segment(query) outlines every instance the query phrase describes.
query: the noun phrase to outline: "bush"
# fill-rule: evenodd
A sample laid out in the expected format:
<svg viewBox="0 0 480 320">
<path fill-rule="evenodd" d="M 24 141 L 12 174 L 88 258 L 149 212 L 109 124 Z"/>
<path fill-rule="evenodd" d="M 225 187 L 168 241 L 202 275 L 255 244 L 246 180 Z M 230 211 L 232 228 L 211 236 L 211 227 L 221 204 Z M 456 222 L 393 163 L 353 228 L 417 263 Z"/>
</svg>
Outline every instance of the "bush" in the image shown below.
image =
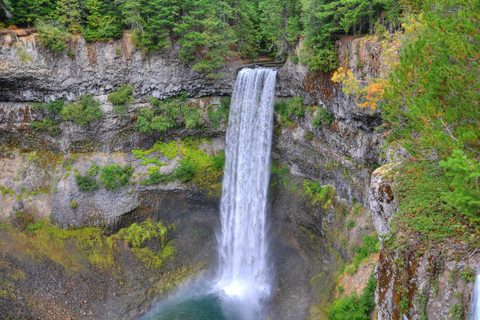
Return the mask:
<svg viewBox="0 0 480 320">
<path fill-rule="evenodd" d="M 295 97 L 295 98 L 284 100 L 274 105 L 275 110 L 281 114 L 282 120 L 287 120 L 292 121 L 291 117 L 294 116 L 302 116 L 305 114 L 305 110 L 306 106 L 303 105 L 303 99 L 300 97 Z"/>
<path fill-rule="evenodd" d="M 72 199 L 71 206 L 74 210 L 77 206 L 77 203 L 73 200 Z"/>
<path fill-rule="evenodd" d="M 467 217 L 470 221 L 480 222 L 480 188 L 479 184 L 480 174 L 480 164 L 477 159 L 472 157 L 470 158 L 461 150 L 455 149 L 452 156 L 453 157 L 440 161 L 440 164 L 444 171 L 444 175 L 447 179 L 451 188 L 442 194 L 444 200 L 452 207 L 456 208 L 459 212 Z"/>
<path fill-rule="evenodd" d="M 211 109 L 207 113 L 207 114 L 210 119 L 213 126 L 217 128 L 220 124 L 220 120 L 224 114 L 225 118 L 224 123 L 228 123 L 229 107 L 230 107 L 231 99 L 230 97 L 222 97 L 220 100 L 220 106 L 217 106 L 217 107 L 214 113 Z"/>
<path fill-rule="evenodd" d="M 104 185 L 107 190 L 114 191 L 118 190 L 122 186 L 127 185 L 131 176 L 133 172 L 133 169 L 130 164 L 126 165 L 125 167 L 115 164 L 106 165 L 101 168 L 101 173 L 99 177 L 101 185 Z"/>
<path fill-rule="evenodd" d="M 185 182 L 192 179 L 195 175 L 196 171 L 196 165 L 188 159 L 185 158 L 180 161 L 180 166 L 177 166 L 174 171 L 174 177 L 178 179 L 183 182 Z"/>
<path fill-rule="evenodd" d="M 339 300 L 335 300 L 328 314 L 329 318 L 332 320 L 343 320 L 347 319 L 356 320 L 370 320 L 369 312 L 374 308 L 375 304 L 374 298 L 374 294 L 376 286 L 376 281 L 372 272 L 369 279 L 367 284 L 363 291 L 362 295 L 359 297 L 355 292 L 351 295 L 343 298 Z"/>
<path fill-rule="evenodd" d="M 62 132 L 58 124 L 58 122 L 52 119 L 45 119 L 41 122 L 35 121 L 33 121 L 30 125 L 34 130 L 39 131 L 47 132 L 49 135 L 54 136 Z"/>
<path fill-rule="evenodd" d="M 140 131 L 147 133 L 150 133 L 154 130 L 162 132 L 172 129 L 179 123 L 183 122 L 186 128 L 192 128 L 204 123 L 199 110 L 186 104 L 185 102 L 188 97 L 186 93 L 183 93 L 178 96 L 162 100 L 155 98 L 150 98 L 150 103 L 153 107 L 142 108 L 136 111 L 137 119 L 137 124 L 136 128 Z"/>
<path fill-rule="evenodd" d="M 52 100 L 46 103 L 42 104 L 42 106 L 47 112 L 51 113 L 55 113 L 60 114 L 63 109 L 65 102 L 64 104 L 64 99 L 59 99 L 57 100 Z"/>
<path fill-rule="evenodd" d="M 47 23 L 43 21 L 39 21 L 35 26 L 38 32 L 37 40 L 45 47 L 49 48 L 53 52 L 57 52 L 66 50 L 67 46 L 67 40 L 71 39 L 72 35 L 64 29 L 58 26 Z"/>
<path fill-rule="evenodd" d="M 89 167 L 86 171 L 86 174 L 90 176 L 96 176 L 98 173 L 100 169 L 100 166 L 93 161 L 91 161 L 91 165 Z"/>
<path fill-rule="evenodd" d="M 213 168 L 217 169 L 218 170 L 223 170 L 223 168 L 225 164 L 225 154 L 223 151 L 222 153 L 213 157 L 213 165 L 212 163 Z"/>
<path fill-rule="evenodd" d="M 99 107 L 100 103 L 90 94 L 83 94 L 77 103 L 70 103 L 64 106 L 61 112 L 62 118 L 66 121 L 72 121 L 82 126 L 88 125 L 91 121 L 99 119 L 103 115 Z"/>
<path fill-rule="evenodd" d="M 112 102 L 114 105 L 113 109 L 115 113 L 120 114 L 118 115 L 123 115 L 126 113 L 125 106 L 132 103 L 133 99 L 133 95 L 134 89 L 130 86 L 132 85 L 124 85 L 122 84 L 116 88 L 116 91 L 108 95 L 108 100 Z"/>
<path fill-rule="evenodd" d="M 316 114 L 312 119 L 312 126 L 316 127 L 317 128 L 323 125 L 329 125 L 333 123 L 334 119 L 334 117 L 324 108 L 319 108 L 319 109 Z"/>
<path fill-rule="evenodd" d="M 79 190 L 86 191 L 92 191 L 98 188 L 98 182 L 88 175 L 84 176 L 78 174 L 76 175 L 75 176 L 75 180 L 79 188 Z"/>
</svg>

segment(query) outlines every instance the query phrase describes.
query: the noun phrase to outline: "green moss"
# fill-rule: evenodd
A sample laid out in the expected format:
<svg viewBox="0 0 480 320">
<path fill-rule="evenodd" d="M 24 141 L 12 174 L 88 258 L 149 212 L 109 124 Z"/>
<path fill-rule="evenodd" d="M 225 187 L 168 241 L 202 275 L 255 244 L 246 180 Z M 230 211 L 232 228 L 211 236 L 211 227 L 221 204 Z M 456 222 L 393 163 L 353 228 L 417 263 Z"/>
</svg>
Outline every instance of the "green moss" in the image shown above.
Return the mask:
<svg viewBox="0 0 480 320">
<path fill-rule="evenodd" d="M 161 222 L 155 223 L 148 220 L 138 224 L 133 224 L 126 228 L 120 230 L 117 234 L 107 235 L 101 229 L 88 227 L 72 228 L 66 230 L 55 227 L 44 218 L 36 223 L 30 222 L 23 233 L 11 227 L 4 229 L 0 242 L 4 253 L 28 255 L 41 261 L 45 257 L 62 266 L 69 271 L 77 271 L 89 264 L 102 268 L 110 268 L 114 266 L 116 248 L 113 244 L 117 241 L 124 241 L 128 243 L 134 255 L 143 262 L 146 267 L 160 268 L 164 262 L 175 254 L 175 250 L 166 236 L 175 226 L 164 227 Z M 162 244 L 160 249 L 150 249 L 147 245 L 152 239 Z"/>
</svg>

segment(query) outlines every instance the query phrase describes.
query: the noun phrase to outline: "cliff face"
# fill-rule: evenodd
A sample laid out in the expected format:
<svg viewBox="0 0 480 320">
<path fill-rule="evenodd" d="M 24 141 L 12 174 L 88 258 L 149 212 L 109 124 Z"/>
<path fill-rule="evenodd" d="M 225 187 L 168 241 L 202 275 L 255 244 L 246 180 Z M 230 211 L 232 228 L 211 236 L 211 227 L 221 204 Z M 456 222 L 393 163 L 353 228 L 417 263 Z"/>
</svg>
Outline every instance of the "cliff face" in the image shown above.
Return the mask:
<svg viewBox="0 0 480 320">
<path fill-rule="evenodd" d="M 88 43 L 78 36 L 69 43 L 69 52 L 53 54 L 36 44 L 34 32 L 27 31 L 18 34 L 18 39 L 11 33 L 0 35 L 0 145 L 0 184 L 3 188 L 0 200 L 0 217 L 15 216 L 19 213 L 32 213 L 38 218 L 51 216 L 56 224 L 65 228 L 89 225 L 105 225 L 114 230 L 148 218 L 177 226 L 171 236 L 179 254 L 168 270 L 186 270 L 183 275 L 216 265 L 215 232 L 219 226 L 218 212 L 219 196 L 207 193 L 200 184 L 175 182 L 146 186 L 137 183 L 150 168 L 131 153 L 133 149 L 150 149 L 158 141 L 209 138 L 199 147 L 212 155 L 224 148 L 225 125 L 215 126 L 206 114 L 220 106 L 220 96 L 231 95 L 240 61 L 231 61 L 222 71 L 226 76 L 210 80 L 204 74 L 192 71 L 190 65 L 178 59 L 178 49 L 144 56 L 132 46 L 127 32 L 122 39 L 108 42 Z M 396 203 L 387 179 L 380 173 L 388 168 L 373 171 L 383 164 L 380 149 L 383 138 L 373 130 L 382 123 L 379 112 L 357 108 L 355 98 L 343 93 L 340 85 L 331 81 L 331 74 L 312 71 L 289 60 L 278 70 L 276 99 L 301 96 L 305 104 L 325 107 L 335 118 L 334 123 L 317 128 L 310 125 L 313 114 L 292 118 L 292 125 L 283 125 L 276 114 L 272 159 L 279 172 L 272 173 L 270 220 L 277 272 L 277 293 L 269 304 L 274 319 L 326 319 L 326 307 L 335 295 L 335 274 L 355 253 L 352 247 L 361 245 L 363 235 L 388 233 L 388 220 L 395 213 Z M 136 110 L 147 105 L 149 96 L 164 98 L 184 92 L 192 98 L 187 102 L 199 110 L 204 123 L 202 128 L 176 128 L 161 134 L 145 134 L 135 130 Z M 62 98 L 72 101 L 85 92 L 93 93 L 101 103 L 103 117 L 83 127 L 56 116 L 62 132 L 54 137 L 31 130 L 30 123 L 47 118 L 45 111 L 35 109 L 33 102 Z M 359 78 L 378 75 L 381 67 L 381 48 L 377 41 L 347 37 L 337 42 L 338 59 Z M 132 184 L 112 193 L 103 188 L 87 193 L 78 189 L 74 175 L 85 172 L 92 160 L 98 163 L 130 164 L 134 170 Z M 383 248 L 376 273 L 378 284 L 376 296 L 379 318 L 390 319 L 397 308 L 394 285 L 399 276 L 393 265 L 394 255 Z M 148 280 L 156 289 L 144 293 L 140 287 L 131 288 L 134 303 L 115 313 L 110 310 L 109 318 L 127 318 L 143 312 L 164 293 L 157 282 Z M 115 114 L 107 97 L 119 84 L 130 84 L 135 88 L 134 99 L 125 116 Z M 305 192 L 305 184 L 312 181 L 335 188 L 328 198 L 318 202 Z M 426 309 L 431 310 L 451 296 L 447 293 L 458 289 L 440 286 L 441 296 L 426 300 Z M 148 156 L 167 164 L 160 169 L 162 173 L 170 172 L 181 156 L 169 160 L 157 151 Z M 34 315 L 44 311 L 35 307 L 35 298 L 29 295 L 30 310 L 18 303 L 15 310 Z M 411 273 L 418 289 L 425 284 L 425 275 L 418 271 L 427 268 L 424 264 Z M 100 318 L 108 315 L 97 305 L 87 310 Z M 105 295 L 102 299 L 114 305 L 128 301 Z M 368 275 L 374 264 L 375 258 L 358 274 Z M 18 286 L 15 295 L 25 297 L 25 284 Z M 83 315 L 84 310 L 72 309 L 72 315 Z M 139 279 L 146 282 L 150 275 L 142 274 Z M 60 276 L 57 284 L 68 280 L 66 276 Z M 467 298 L 471 284 L 463 287 Z M 49 192 L 33 192 L 48 187 Z M 42 285 L 40 281 L 35 289 L 41 291 Z M 42 276 L 51 271 L 42 268 Z M 31 59 L 26 59 L 20 46 Z"/>
</svg>

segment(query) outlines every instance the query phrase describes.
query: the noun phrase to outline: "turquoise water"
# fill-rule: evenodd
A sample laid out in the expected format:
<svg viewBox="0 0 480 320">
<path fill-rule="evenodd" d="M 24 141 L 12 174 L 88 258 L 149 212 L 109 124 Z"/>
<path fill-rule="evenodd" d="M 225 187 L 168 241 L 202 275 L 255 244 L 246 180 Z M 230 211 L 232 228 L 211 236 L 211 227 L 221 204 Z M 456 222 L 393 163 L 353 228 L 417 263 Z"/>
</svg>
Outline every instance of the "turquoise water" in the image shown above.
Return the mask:
<svg viewBox="0 0 480 320">
<path fill-rule="evenodd" d="M 221 294 L 204 283 L 193 283 L 188 286 L 173 296 L 162 302 L 141 318 L 141 320 L 243 320 L 266 319 L 268 318 L 259 316 L 258 310 L 253 310 L 252 305 Z"/>
<path fill-rule="evenodd" d="M 173 299 L 162 303 L 149 315 L 144 318 L 146 320 L 228 320 L 233 318 L 227 318 L 223 313 L 220 298 L 217 296 L 212 294 L 210 295 L 184 297 L 184 299 Z"/>
</svg>

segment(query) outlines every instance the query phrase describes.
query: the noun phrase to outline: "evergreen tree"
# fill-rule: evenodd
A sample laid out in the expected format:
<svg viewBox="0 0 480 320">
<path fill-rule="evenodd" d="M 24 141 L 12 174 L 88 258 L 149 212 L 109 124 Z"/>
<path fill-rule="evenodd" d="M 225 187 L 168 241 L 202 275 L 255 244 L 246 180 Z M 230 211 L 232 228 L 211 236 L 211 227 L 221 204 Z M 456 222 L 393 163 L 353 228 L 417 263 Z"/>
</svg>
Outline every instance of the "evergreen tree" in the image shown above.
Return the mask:
<svg viewBox="0 0 480 320">
<path fill-rule="evenodd" d="M 49 16 L 55 8 L 55 4 L 53 0 L 18 0 L 13 3 L 12 8 L 12 12 L 14 16 L 14 23 L 20 25 L 33 26 L 36 20 L 41 18 L 45 18 Z"/>
<path fill-rule="evenodd" d="M 56 3 L 56 8 L 53 12 L 53 19 L 61 23 L 65 27 L 67 31 L 75 34 L 82 32 L 81 19 L 79 8 L 79 5 L 76 0 L 58 0 Z"/>
</svg>

